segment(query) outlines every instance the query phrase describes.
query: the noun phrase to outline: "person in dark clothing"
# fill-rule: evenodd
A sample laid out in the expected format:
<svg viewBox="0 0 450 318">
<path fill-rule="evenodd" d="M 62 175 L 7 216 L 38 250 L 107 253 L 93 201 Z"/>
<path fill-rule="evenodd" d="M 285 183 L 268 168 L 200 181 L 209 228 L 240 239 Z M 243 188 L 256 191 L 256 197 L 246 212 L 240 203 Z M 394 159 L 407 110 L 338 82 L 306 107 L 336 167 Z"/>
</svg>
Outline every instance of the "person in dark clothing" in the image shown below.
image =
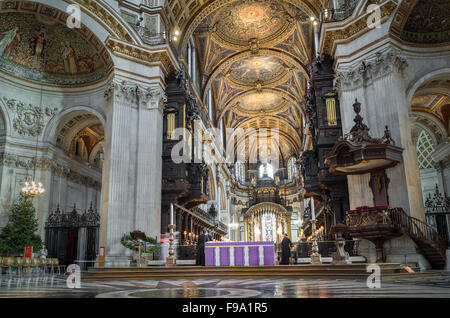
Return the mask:
<svg viewBox="0 0 450 318">
<path fill-rule="evenodd" d="M 289 265 L 289 259 L 290 259 L 292 243 L 288 237 L 287 234 L 284 234 L 284 237 L 281 243 L 281 249 L 282 255 L 280 265 Z"/>
<path fill-rule="evenodd" d="M 196 265 L 203 266 L 205 266 L 205 243 L 209 241 L 211 241 L 211 239 L 206 230 L 203 230 L 201 235 L 199 235 L 197 245 L 197 250 Z"/>
</svg>

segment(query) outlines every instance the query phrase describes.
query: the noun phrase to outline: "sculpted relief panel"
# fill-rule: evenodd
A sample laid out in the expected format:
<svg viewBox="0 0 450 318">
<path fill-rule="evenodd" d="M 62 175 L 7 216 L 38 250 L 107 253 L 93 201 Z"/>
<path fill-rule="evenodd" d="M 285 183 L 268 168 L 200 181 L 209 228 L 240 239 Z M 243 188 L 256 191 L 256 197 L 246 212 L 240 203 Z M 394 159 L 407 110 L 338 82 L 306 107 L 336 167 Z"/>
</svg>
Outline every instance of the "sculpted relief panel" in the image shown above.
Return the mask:
<svg viewBox="0 0 450 318">
<path fill-rule="evenodd" d="M 5 96 L 3 99 L 4 104 L 14 113 L 13 126 L 17 133 L 21 135 L 31 136 L 35 137 L 41 134 L 45 125 L 51 117 L 55 115 L 57 111 L 57 108 L 52 108 L 46 107 L 45 109 L 31 104 L 26 104 L 23 102 L 13 99 L 7 99 Z"/>
</svg>

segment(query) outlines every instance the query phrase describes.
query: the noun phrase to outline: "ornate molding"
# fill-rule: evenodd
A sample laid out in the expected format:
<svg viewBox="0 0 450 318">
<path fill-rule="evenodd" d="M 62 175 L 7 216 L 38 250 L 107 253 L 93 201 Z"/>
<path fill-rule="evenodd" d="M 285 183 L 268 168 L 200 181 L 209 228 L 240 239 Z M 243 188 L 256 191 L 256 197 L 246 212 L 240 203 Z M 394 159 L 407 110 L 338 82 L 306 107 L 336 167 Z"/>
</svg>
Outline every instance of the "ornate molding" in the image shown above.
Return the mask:
<svg viewBox="0 0 450 318">
<path fill-rule="evenodd" d="M 82 11 L 93 18 L 95 21 L 104 26 L 108 26 L 104 28 L 110 35 L 129 42 L 137 42 L 133 35 L 130 31 L 127 23 L 123 22 L 121 16 L 115 12 L 112 14 L 110 9 L 106 9 L 102 4 L 102 3 L 96 0 L 62 0 L 69 4 L 76 3 L 80 5 Z"/>
<path fill-rule="evenodd" d="M 126 102 L 124 103 L 132 104 L 136 102 L 137 92 L 138 85 L 134 83 L 127 81 L 121 81 L 114 79 L 108 83 L 107 87 L 104 93 L 104 98 L 108 101 L 112 98 L 121 102 Z"/>
<path fill-rule="evenodd" d="M 150 88 L 144 88 L 146 89 L 139 88 L 138 91 L 138 95 L 143 93 L 144 98 L 145 99 L 141 101 L 144 103 L 140 106 L 145 106 L 149 109 L 158 109 L 159 113 L 164 116 L 164 111 L 166 107 L 167 103 L 167 97 L 164 90 L 162 88 L 158 87 L 152 87 Z"/>
<path fill-rule="evenodd" d="M 91 187 L 98 189 L 101 189 L 101 182 L 98 181 L 88 176 L 86 176 L 75 171 L 71 168 L 63 164 L 52 159 L 43 157 L 37 159 L 24 157 L 16 154 L 6 153 L 0 153 L 0 165 L 2 165 L 14 168 L 31 169 L 35 167 L 39 170 L 45 171 L 49 171 L 60 177 L 65 178 L 73 182 Z"/>
<path fill-rule="evenodd" d="M 156 66 L 162 64 L 164 70 L 167 74 L 174 73 L 177 67 L 176 62 L 173 56 L 169 52 L 171 51 L 167 43 L 163 46 L 159 46 L 157 50 L 153 50 L 142 47 L 125 42 L 111 38 L 107 40 L 106 45 L 112 52 L 116 56 L 141 64 L 152 66 Z"/>
<path fill-rule="evenodd" d="M 368 58 L 360 62 L 349 71 L 341 70 L 336 72 L 335 85 L 336 89 L 341 90 L 352 90 L 362 86 L 369 85 L 375 80 L 383 77 L 394 72 L 397 73 L 402 74 L 405 69 L 408 65 L 407 60 L 400 56 L 398 51 L 392 49 L 387 52 L 376 52 L 374 56 Z"/>
<path fill-rule="evenodd" d="M 112 98 L 116 99 L 119 102 L 124 103 L 133 107 L 140 107 L 150 109 L 158 109 L 161 114 L 163 114 L 167 100 L 164 90 L 158 86 L 143 86 L 133 82 L 115 79 L 108 83 L 107 87 L 104 93 L 104 97 L 108 102 Z"/>
<path fill-rule="evenodd" d="M 25 104 L 24 102 L 14 99 L 9 99 L 4 96 L 3 100 L 5 104 L 8 108 L 14 112 L 13 126 L 16 131 L 21 135 L 25 135 L 35 137 L 41 135 L 44 127 L 48 120 L 55 115 L 58 109 L 54 108 L 47 107 L 43 109 L 39 106 L 36 106 L 32 104 Z"/>
</svg>

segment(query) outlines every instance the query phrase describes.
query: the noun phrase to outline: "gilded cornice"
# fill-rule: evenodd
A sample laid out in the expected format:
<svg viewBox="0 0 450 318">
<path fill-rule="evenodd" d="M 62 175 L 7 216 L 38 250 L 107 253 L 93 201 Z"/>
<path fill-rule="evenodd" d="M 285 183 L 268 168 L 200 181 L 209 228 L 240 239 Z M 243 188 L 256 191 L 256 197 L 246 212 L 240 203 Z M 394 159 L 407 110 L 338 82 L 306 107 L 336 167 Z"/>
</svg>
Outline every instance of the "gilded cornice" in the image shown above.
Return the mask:
<svg viewBox="0 0 450 318">
<path fill-rule="evenodd" d="M 96 0 L 62 0 L 67 3 L 72 4 L 78 4 L 83 12 L 88 15 L 100 24 L 104 26 L 109 26 L 105 28 L 113 38 L 114 37 L 118 38 L 124 41 L 135 43 L 140 43 L 139 39 L 129 28 L 125 22 L 121 23 L 122 19 L 120 15 L 115 12 L 114 11 L 114 15 L 109 8 L 108 10 L 100 1 Z"/>
<path fill-rule="evenodd" d="M 164 72 L 167 74 L 174 73 L 176 70 L 176 63 L 175 59 L 171 53 L 170 49 L 167 45 L 161 46 L 157 48 L 147 48 L 118 40 L 117 39 L 109 38 L 106 43 L 106 45 L 111 51 L 114 55 L 137 63 L 152 66 L 158 65 L 162 64 L 164 68 Z"/>
<path fill-rule="evenodd" d="M 368 26 L 368 20 L 371 16 L 371 14 L 364 11 L 364 14 L 358 17 L 351 18 L 338 23 L 328 23 L 324 24 L 324 29 L 322 32 L 322 53 L 332 56 L 334 55 L 337 45 L 348 43 L 357 39 L 371 30 Z M 390 17 L 393 12 L 394 12 L 397 5 L 393 0 L 385 1 L 380 7 L 381 13 L 381 23 L 385 23 Z"/>
</svg>

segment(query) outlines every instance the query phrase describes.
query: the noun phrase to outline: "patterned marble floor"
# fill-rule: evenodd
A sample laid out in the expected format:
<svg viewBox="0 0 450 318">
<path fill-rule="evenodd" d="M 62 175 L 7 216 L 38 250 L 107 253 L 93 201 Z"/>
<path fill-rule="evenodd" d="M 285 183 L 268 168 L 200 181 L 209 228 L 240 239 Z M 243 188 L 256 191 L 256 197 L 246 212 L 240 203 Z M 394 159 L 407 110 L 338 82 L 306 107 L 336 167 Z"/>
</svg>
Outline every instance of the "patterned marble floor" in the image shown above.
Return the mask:
<svg viewBox="0 0 450 318">
<path fill-rule="evenodd" d="M 81 289 L 68 289 L 64 279 L 55 280 L 52 284 L 48 283 L 44 286 L 39 286 L 43 283 L 19 284 L 13 282 L 8 285 L 3 281 L 0 287 L 0 297 L 36 297 L 117 298 L 141 297 L 152 298 L 309 298 L 393 298 L 397 297 L 434 298 L 450 298 L 450 276 L 437 276 L 425 278 L 403 279 L 381 281 L 381 289 L 371 289 L 367 288 L 365 281 L 357 280 L 290 279 L 274 280 L 269 279 L 257 280 L 248 279 L 244 280 L 231 279 L 227 280 L 178 280 L 156 281 L 120 281 L 98 282 L 81 282 Z"/>
</svg>

